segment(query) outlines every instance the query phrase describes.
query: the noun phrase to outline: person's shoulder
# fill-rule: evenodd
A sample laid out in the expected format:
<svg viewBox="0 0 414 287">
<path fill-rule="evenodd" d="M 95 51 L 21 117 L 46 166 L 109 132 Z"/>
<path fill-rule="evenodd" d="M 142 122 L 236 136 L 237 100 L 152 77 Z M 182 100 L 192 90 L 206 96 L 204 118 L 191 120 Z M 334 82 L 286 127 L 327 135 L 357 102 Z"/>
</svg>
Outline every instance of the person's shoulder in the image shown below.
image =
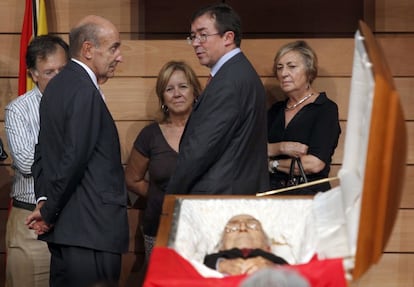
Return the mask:
<svg viewBox="0 0 414 287">
<path fill-rule="evenodd" d="M 159 123 L 157 122 L 152 122 L 148 124 L 142 129 L 145 130 L 153 131 L 155 130 L 159 130 Z"/>
<path fill-rule="evenodd" d="M 33 101 L 36 97 L 40 97 L 40 94 L 39 96 L 36 88 L 35 88 L 31 90 L 30 90 L 23 94 L 17 97 L 10 102 L 5 108 L 7 110 L 12 109 L 15 107 L 19 107 L 24 106 L 28 104 Z"/>
<path fill-rule="evenodd" d="M 325 104 L 329 106 L 337 107 L 337 104 L 331 99 L 327 96 L 326 92 L 320 92 L 318 97 L 315 103 L 320 104 Z"/>
<path fill-rule="evenodd" d="M 279 100 L 272 104 L 273 105 L 269 108 L 268 112 L 270 113 L 277 112 L 285 107 L 286 103 L 286 100 Z"/>
<path fill-rule="evenodd" d="M 143 127 L 139 133 L 139 135 L 143 136 L 144 135 L 148 136 L 156 133 L 161 130 L 160 129 L 159 124 L 156 122 L 152 122 Z"/>
</svg>

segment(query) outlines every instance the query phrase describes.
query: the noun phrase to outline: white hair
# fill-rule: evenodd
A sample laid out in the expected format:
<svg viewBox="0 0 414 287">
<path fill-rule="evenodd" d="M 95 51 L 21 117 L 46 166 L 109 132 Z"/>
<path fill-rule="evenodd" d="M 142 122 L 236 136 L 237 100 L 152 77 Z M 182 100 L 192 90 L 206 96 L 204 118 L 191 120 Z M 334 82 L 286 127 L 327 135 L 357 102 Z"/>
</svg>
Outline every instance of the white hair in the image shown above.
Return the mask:
<svg viewBox="0 0 414 287">
<path fill-rule="evenodd" d="M 257 271 L 246 279 L 242 281 L 239 287 L 310 287 L 310 285 L 306 279 L 297 272 L 295 271 L 284 268 L 266 268 Z"/>
</svg>

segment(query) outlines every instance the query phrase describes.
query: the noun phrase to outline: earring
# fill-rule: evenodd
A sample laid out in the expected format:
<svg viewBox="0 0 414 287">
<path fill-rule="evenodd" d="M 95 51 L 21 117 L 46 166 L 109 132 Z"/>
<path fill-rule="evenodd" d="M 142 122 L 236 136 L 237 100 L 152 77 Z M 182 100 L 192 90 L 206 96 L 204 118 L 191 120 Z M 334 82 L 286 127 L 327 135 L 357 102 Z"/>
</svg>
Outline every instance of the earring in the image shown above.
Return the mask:
<svg viewBox="0 0 414 287">
<path fill-rule="evenodd" d="M 168 113 L 169 110 L 167 106 L 163 104 L 162 103 L 161 108 L 164 113 Z"/>
</svg>

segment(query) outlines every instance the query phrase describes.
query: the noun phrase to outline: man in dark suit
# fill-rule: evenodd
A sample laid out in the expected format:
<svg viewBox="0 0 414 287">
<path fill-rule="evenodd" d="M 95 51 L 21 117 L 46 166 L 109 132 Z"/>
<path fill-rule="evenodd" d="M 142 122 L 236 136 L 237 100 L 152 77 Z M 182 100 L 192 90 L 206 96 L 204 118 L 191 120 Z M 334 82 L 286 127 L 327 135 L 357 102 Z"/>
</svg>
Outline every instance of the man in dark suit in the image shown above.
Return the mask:
<svg viewBox="0 0 414 287">
<path fill-rule="evenodd" d="M 65 286 L 78 287 L 89 286 L 96 282 L 118 282 L 120 275 L 122 253 L 127 251 L 128 241 L 127 197 L 120 155 L 120 145 L 116 127 L 99 88 L 99 84 L 114 76 L 115 69 L 118 63 L 122 61 L 119 32 L 113 24 L 102 17 L 91 15 L 81 20 L 71 31 L 69 37 L 72 60 L 65 67 L 48 85 L 44 92 L 40 106 L 40 131 L 35 153 L 35 161 L 32 167 L 35 180 L 35 192 L 38 204 L 36 209 L 25 222 L 39 234 L 39 239 L 46 241 L 51 252 L 50 286 L 60 287 Z"/>
<path fill-rule="evenodd" d="M 289 264 L 284 259 L 272 253 L 270 246 L 269 239 L 263 229 L 260 222 L 255 218 L 247 214 L 238 214 L 229 219 L 224 229 L 222 238 L 219 244 L 219 252 L 206 255 L 203 261 L 205 265 L 222 273 L 229 275 L 250 274 L 258 270 L 278 265 Z"/>
<path fill-rule="evenodd" d="M 267 144 L 265 91 L 262 82 L 251 64 L 240 49 L 241 37 L 241 27 L 240 18 L 232 8 L 225 4 L 216 4 L 197 11 L 192 17 L 191 34 L 187 39 L 194 49 L 200 63 L 211 69 L 211 79 L 195 106 L 182 136 L 175 174 L 171 179 L 166 193 L 179 194 L 252 194 L 269 189 L 267 166 Z"/>
</svg>

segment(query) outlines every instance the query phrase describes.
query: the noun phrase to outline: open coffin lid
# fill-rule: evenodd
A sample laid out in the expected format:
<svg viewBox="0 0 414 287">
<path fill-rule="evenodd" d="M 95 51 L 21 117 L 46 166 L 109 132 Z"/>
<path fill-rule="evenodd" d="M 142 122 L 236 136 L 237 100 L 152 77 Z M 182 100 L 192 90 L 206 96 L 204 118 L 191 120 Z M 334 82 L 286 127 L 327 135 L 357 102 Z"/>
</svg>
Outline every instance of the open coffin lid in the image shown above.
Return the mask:
<svg viewBox="0 0 414 287">
<path fill-rule="evenodd" d="M 307 263 L 315 253 L 320 258 L 342 258 L 349 280 L 355 280 L 361 277 L 373 263 L 378 262 L 389 238 L 396 218 L 403 188 L 406 154 L 406 128 L 398 94 L 395 89 L 391 75 L 380 48 L 365 22 L 360 22 L 359 29 L 355 35 L 355 46 L 348 119 L 346 133 L 343 163 L 338 175 L 339 185 L 324 193 L 319 193 L 315 197 L 273 196 L 258 197 L 254 196 L 180 196 L 169 195 L 165 198 L 156 245 L 172 248 L 194 265 L 206 277 L 216 275 L 203 270 L 200 266 L 205 254 L 214 252 L 225 224 L 229 218 L 236 214 L 247 213 L 259 219 L 272 241 L 272 248 L 275 253 L 285 258 L 292 264 Z M 153 267 L 153 256 L 150 261 L 149 270 Z M 145 286 L 162 286 L 149 284 Z"/>
</svg>

